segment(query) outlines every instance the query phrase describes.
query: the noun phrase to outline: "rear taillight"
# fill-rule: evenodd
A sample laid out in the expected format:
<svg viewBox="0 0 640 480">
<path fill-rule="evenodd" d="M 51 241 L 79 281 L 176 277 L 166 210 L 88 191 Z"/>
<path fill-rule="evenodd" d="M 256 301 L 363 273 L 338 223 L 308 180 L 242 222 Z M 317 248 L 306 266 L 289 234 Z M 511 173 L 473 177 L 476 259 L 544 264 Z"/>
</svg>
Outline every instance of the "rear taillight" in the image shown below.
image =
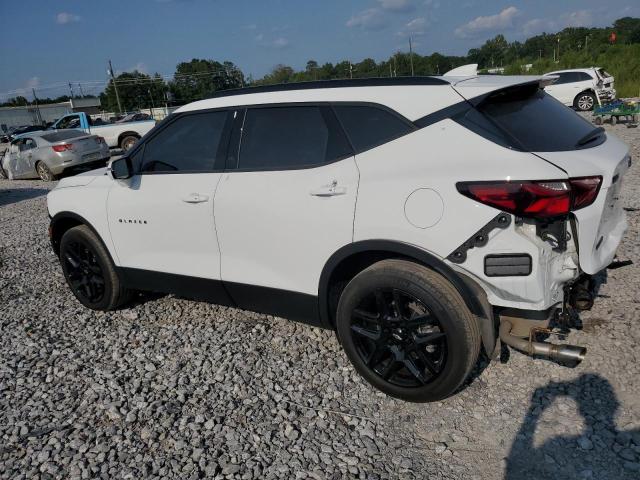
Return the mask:
<svg viewBox="0 0 640 480">
<path fill-rule="evenodd" d="M 73 144 L 69 143 L 68 144 L 54 145 L 52 146 L 53 150 L 59 153 L 62 152 L 70 150 L 74 149 L 73 148 Z"/>
<path fill-rule="evenodd" d="M 591 177 L 587 177 L 573 178 L 569 180 L 572 191 L 572 205 L 571 210 L 576 210 L 591 205 L 597 197 L 602 181 L 602 177 L 598 176 L 593 176 Z"/>
<path fill-rule="evenodd" d="M 586 207 L 592 203 L 597 196 L 601 183 L 602 177 L 583 177 L 566 180 L 530 181 L 461 182 L 457 184 L 458 191 L 464 195 L 479 202 L 518 216 L 534 218 L 550 218 L 566 215 L 571 211 Z"/>
</svg>

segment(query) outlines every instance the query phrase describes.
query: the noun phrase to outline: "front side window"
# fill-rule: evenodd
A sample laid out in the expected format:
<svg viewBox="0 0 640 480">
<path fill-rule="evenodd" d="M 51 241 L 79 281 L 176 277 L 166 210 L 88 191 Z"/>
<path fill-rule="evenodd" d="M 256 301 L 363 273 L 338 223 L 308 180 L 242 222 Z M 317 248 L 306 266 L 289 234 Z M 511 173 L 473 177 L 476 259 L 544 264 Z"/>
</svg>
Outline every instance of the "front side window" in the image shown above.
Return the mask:
<svg viewBox="0 0 640 480">
<path fill-rule="evenodd" d="M 354 148 L 357 153 L 370 149 L 412 132 L 414 128 L 398 116 L 384 109 L 372 106 L 358 105 L 335 105 L 334 109 Z"/>
<path fill-rule="evenodd" d="M 221 140 L 227 123 L 228 111 L 218 111 L 187 115 L 179 117 L 168 125 L 144 144 L 143 149 L 137 150 L 134 165 L 142 163 L 141 172 L 204 172 L 213 170 L 219 155 Z M 138 159 L 142 154 L 142 162 Z"/>
<path fill-rule="evenodd" d="M 251 108 L 247 110 L 243 126 L 238 165 L 238 169 L 283 169 L 309 167 L 319 165 L 350 155 L 350 148 L 341 131 L 333 127 L 327 109 L 317 106 L 294 106 L 285 107 Z"/>
</svg>

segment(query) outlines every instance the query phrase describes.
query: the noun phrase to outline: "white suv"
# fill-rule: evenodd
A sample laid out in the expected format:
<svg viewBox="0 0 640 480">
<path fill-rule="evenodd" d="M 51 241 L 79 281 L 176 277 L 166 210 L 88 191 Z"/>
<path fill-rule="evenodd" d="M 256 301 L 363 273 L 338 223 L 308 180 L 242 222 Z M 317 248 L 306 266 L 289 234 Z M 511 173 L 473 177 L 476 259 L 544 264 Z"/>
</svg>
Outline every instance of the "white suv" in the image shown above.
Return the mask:
<svg viewBox="0 0 640 480">
<path fill-rule="evenodd" d="M 587 122 L 543 92 L 540 77 L 479 77 L 348 80 L 261 87 L 228 92 L 184 106 L 143 138 L 127 156 L 111 162 L 109 169 L 65 179 L 48 195 L 51 241 L 72 291 L 84 306 L 97 310 L 117 309 L 137 290 L 157 291 L 282 316 L 335 330 L 354 367 L 367 381 L 390 395 L 417 402 L 441 399 L 453 393 L 469 374 L 482 346 L 491 357 L 502 341 L 513 347 L 559 360 L 580 361 L 584 348 L 527 341 L 532 328 L 545 327 L 558 308 L 570 304 L 585 308 L 592 302 L 587 286 L 589 276 L 610 265 L 627 225 L 620 201 L 620 186 L 631 161 L 626 144 Z"/>
<path fill-rule="evenodd" d="M 544 88 L 549 94 L 567 106 L 571 106 L 580 111 L 588 111 L 593 109 L 595 105 L 601 102 L 609 102 L 616 99 L 616 91 L 614 87 L 614 78 L 602 68 L 596 67 L 591 68 L 564 70 L 547 73 L 544 77 L 557 77 L 556 81 Z"/>
</svg>

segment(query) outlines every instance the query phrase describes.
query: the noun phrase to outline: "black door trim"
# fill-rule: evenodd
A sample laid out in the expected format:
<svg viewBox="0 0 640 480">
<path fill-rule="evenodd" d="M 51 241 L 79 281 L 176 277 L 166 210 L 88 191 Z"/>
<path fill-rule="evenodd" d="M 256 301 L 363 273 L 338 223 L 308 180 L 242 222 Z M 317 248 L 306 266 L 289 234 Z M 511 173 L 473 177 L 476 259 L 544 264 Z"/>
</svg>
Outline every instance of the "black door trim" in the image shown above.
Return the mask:
<svg viewBox="0 0 640 480">
<path fill-rule="evenodd" d="M 189 299 L 244 309 L 260 313 L 277 316 L 301 322 L 314 326 L 322 326 L 319 320 L 318 301 L 316 296 L 290 291 L 272 288 L 204 278 L 124 267 L 117 267 L 118 273 L 125 287 L 131 289 L 177 295 Z"/>
</svg>

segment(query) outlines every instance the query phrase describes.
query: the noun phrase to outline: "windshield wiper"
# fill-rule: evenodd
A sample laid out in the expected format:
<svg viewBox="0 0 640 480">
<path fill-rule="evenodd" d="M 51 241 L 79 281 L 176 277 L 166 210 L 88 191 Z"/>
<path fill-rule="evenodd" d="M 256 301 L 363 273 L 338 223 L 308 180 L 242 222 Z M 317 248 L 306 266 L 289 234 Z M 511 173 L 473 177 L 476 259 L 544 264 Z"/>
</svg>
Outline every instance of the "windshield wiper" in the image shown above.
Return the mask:
<svg viewBox="0 0 640 480">
<path fill-rule="evenodd" d="M 605 132 L 605 129 L 602 127 L 598 127 L 589 132 L 588 134 L 583 137 L 577 142 L 576 147 L 580 147 L 585 145 L 590 142 L 598 138 L 601 134 Z"/>
</svg>

